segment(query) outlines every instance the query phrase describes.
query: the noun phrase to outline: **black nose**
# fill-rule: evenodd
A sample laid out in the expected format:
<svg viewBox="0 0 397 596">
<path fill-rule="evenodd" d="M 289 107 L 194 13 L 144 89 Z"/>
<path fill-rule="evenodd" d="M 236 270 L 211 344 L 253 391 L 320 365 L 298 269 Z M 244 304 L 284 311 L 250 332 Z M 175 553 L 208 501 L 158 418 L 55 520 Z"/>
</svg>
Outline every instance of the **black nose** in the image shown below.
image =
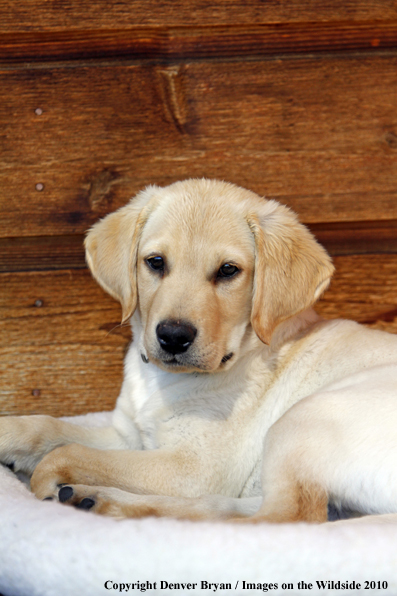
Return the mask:
<svg viewBox="0 0 397 596">
<path fill-rule="evenodd" d="M 178 354 L 186 352 L 194 340 L 198 330 L 192 325 L 185 322 L 169 320 L 167 320 L 158 324 L 156 330 L 157 337 L 162 349 L 171 354 Z"/>
</svg>

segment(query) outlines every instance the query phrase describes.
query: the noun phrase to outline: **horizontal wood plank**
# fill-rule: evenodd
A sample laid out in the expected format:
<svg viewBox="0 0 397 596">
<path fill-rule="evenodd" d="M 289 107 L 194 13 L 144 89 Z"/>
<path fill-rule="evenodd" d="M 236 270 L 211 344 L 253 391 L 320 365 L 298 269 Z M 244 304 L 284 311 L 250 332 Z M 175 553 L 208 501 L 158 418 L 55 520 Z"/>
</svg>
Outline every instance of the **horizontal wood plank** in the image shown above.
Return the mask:
<svg viewBox="0 0 397 596">
<path fill-rule="evenodd" d="M 52 270 L 65 269 L 78 269 L 86 267 L 83 242 L 85 237 L 79 234 L 74 236 L 52 236 L 0 238 L 0 272 Z"/>
<path fill-rule="evenodd" d="M 142 26 L 128 29 L 94 30 L 0 33 L 0 63 L 23 61 L 33 63 L 42 61 L 123 58 L 145 60 L 193 60 L 215 58 L 239 58 L 315 52 L 358 51 L 377 51 L 397 48 L 397 22 L 342 22 L 290 23 L 235 25 L 224 26 L 219 25 L 146 28 Z"/>
<path fill-rule="evenodd" d="M 313 224 L 308 226 L 317 239 L 327 250 L 332 256 L 354 254 L 352 255 L 378 253 L 397 253 L 397 221 L 389 221 L 345 222 L 337 223 Z"/>
<path fill-rule="evenodd" d="M 316 309 L 324 318 L 345 318 L 354 320 L 371 328 L 397 333 L 397 255 L 351 255 L 334 257 L 336 271 L 329 289 L 317 304 Z"/>
<path fill-rule="evenodd" d="M 397 220 L 397 112 L 394 105 L 397 92 L 397 57 L 365 58 L 290 59 L 244 62 L 207 62 L 161 67 L 157 65 L 121 65 L 66 68 L 12 69 L 0 71 L 0 129 L 2 133 L 2 159 L 0 165 L 0 237 L 68 235 L 83 234 L 95 220 L 123 204 L 140 189 L 150 183 L 166 184 L 179 179 L 204 176 L 229 180 L 291 206 L 306 223 Z"/>
<path fill-rule="evenodd" d="M 2 330 L 0 338 L 0 413 L 5 414 L 20 414 L 45 413 L 55 415 L 70 415 L 112 408 L 120 388 L 122 377 L 122 361 L 130 336 L 129 327 L 119 327 L 120 307 L 95 284 L 87 270 L 0 274 L 0 323 Z M 356 320 L 372 327 L 397 333 L 397 255 L 370 255 L 366 256 L 342 256 L 334 258 L 337 271 L 331 286 L 316 308 L 321 314 L 330 318 L 344 317 Z"/>
<path fill-rule="evenodd" d="M 155 0 L 97 0 L 93 2 L 83 2 L 79 0 L 63 0 L 61 5 L 43 0 L 19 0 L 13 3 L 8 0 L 0 0 L 0 21 L 3 31 L 52 31 L 102 29 L 119 29 L 128 26 L 185 26 L 186 24 L 207 26 L 216 23 L 220 25 L 233 25 L 267 23 L 331 22 L 344 20 L 355 21 L 371 21 L 392 20 L 397 18 L 397 8 L 394 0 L 355 0 L 354 3 L 341 0 L 290 0 L 289 2 L 252 0 L 221 0 L 211 3 L 202 0 L 162 2 Z"/>
</svg>

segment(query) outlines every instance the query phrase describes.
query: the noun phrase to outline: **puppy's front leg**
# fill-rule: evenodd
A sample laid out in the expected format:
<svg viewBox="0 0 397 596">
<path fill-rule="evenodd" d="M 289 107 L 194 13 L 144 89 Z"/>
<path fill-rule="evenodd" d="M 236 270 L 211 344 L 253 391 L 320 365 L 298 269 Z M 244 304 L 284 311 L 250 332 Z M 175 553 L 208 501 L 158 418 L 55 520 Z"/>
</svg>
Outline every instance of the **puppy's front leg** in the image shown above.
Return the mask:
<svg viewBox="0 0 397 596">
<path fill-rule="evenodd" d="M 199 496 L 204 493 L 214 492 L 217 474 L 208 477 L 208 466 L 203 466 L 198 457 L 186 448 L 175 451 L 159 449 L 146 451 L 114 450 L 104 451 L 74 444 L 56 449 L 43 458 L 36 468 L 31 479 L 31 489 L 40 500 L 52 496 L 57 496 L 60 484 L 75 484 L 108 487 L 114 487 L 138 494 L 151 494 L 175 496 Z"/>
<path fill-rule="evenodd" d="M 261 497 L 241 498 L 236 498 L 219 495 L 204 495 L 196 498 L 182 497 L 171 497 L 159 495 L 139 495 L 124 491 L 117 488 L 80 485 L 69 485 L 61 488 L 58 495 L 59 501 L 80 509 L 90 510 L 96 513 L 119 518 L 138 518 L 147 516 L 168 517 L 198 521 L 199 520 L 227 520 L 238 515 L 247 517 L 256 513 L 261 503 Z"/>
<path fill-rule="evenodd" d="M 112 449 L 123 448 L 127 446 L 122 438 L 113 427 L 101 428 L 89 428 L 70 423 L 48 416 L 36 415 L 38 416 L 8 416 L 0 417 L 0 463 L 13 466 L 14 470 L 31 474 L 39 461 L 47 454 L 55 448 L 72 443 L 80 443 L 84 445 L 106 449 Z"/>
</svg>

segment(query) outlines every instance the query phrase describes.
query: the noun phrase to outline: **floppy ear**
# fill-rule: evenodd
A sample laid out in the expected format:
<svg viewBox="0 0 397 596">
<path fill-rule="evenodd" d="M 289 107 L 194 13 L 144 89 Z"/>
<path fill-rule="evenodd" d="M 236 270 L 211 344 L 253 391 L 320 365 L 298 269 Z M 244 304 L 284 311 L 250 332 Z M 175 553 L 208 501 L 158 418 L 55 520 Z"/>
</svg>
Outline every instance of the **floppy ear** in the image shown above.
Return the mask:
<svg viewBox="0 0 397 596">
<path fill-rule="evenodd" d="M 294 213 L 287 208 L 274 201 L 267 201 L 260 214 L 251 214 L 246 218 L 255 239 L 255 269 L 253 303 L 251 317 L 251 323 L 257 335 L 264 343 L 269 344 L 274 330 L 280 323 L 311 306 L 328 287 L 334 268 L 327 252 L 315 239 L 306 227 L 299 223 Z"/>
<path fill-rule="evenodd" d="M 120 302 L 122 307 L 122 323 L 131 317 L 136 308 L 137 300 L 136 263 L 139 240 L 142 230 L 151 211 L 149 203 L 157 187 L 151 186 L 140 193 L 125 206 L 107 216 L 92 227 L 85 240 L 86 260 L 93 276 L 105 291 Z"/>
</svg>

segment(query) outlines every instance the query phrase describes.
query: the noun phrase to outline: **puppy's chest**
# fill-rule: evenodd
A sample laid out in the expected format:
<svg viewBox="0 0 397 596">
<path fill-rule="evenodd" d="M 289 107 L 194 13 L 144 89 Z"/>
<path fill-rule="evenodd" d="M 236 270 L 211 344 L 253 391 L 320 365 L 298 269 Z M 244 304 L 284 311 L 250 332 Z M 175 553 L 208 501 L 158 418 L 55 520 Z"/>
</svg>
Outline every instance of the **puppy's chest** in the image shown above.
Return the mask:
<svg viewBox="0 0 397 596">
<path fill-rule="evenodd" d="M 148 379 L 138 395 L 133 396 L 135 414 L 134 420 L 139 431 L 144 449 L 169 448 L 181 447 L 189 445 L 199 448 L 214 442 L 219 442 L 223 434 L 233 426 L 234 414 L 236 406 L 236 393 L 223 388 L 214 388 L 212 383 L 201 375 L 197 377 L 170 374 L 160 375 L 153 379 Z"/>
<path fill-rule="evenodd" d="M 209 428 L 222 419 L 227 419 L 220 413 L 215 411 L 203 396 L 180 395 L 175 387 L 170 391 L 163 389 L 151 395 L 136 413 L 135 422 L 139 430 L 144 449 L 169 448 L 179 447 L 184 444 L 201 443 L 203 435 L 207 433 Z"/>
<path fill-rule="evenodd" d="M 192 390 L 190 381 L 185 379 L 182 375 L 168 374 L 156 369 L 156 375 L 150 375 L 151 370 L 145 371 L 138 388 L 136 384 L 131 396 L 134 412 L 134 421 L 139 431 L 144 449 L 152 449 L 176 446 L 186 435 L 194 432 L 191 427 L 195 425 L 194 415 L 192 415 L 192 404 L 194 400 L 191 396 Z"/>
<path fill-rule="evenodd" d="M 149 450 L 158 448 L 161 446 L 159 440 L 159 432 L 161 428 L 161 420 L 158 414 L 158 408 L 153 408 L 147 407 L 137 413 L 135 421 L 139 431 L 143 447 L 145 449 Z"/>
</svg>

